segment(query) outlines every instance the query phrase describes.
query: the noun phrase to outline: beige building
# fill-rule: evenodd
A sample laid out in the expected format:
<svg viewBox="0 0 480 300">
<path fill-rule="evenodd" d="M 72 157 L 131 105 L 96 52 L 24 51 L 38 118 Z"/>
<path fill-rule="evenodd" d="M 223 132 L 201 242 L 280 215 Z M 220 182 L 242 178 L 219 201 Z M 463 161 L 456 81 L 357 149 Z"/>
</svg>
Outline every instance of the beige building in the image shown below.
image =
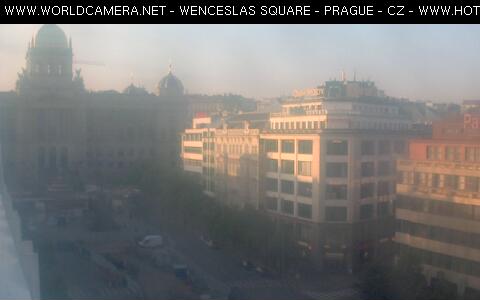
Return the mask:
<svg viewBox="0 0 480 300">
<path fill-rule="evenodd" d="M 480 294 L 480 128 L 480 113 L 466 113 L 455 115 L 433 124 L 433 138 L 417 139 L 410 142 L 410 154 L 408 158 L 399 160 L 397 164 L 398 175 L 396 207 L 395 211 L 396 221 L 395 241 L 398 246 L 399 253 L 410 253 L 420 259 L 425 274 L 431 283 L 435 284 L 435 279 L 442 278 L 452 283 L 452 288 L 457 290 L 461 294 L 466 294 L 467 299 L 478 298 Z"/>
<path fill-rule="evenodd" d="M 310 252 L 320 265 L 329 264 L 349 269 L 372 257 L 381 242 L 388 242 L 393 233 L 392 203 L 395 191 L 395 159 L 406 152 L 405 142 L 411 133 L 411 121 L 402 112 L 397 101 L 383 96 L 371 82 L 331 81 L 311 91 L 295 91 L 296 97 L 283 101 L 281 113 L 272 113 L 254 128 L 247 122 L 239 128 L 218 124 L 215 130 L 215 193 L 218 199 L 232 203 L 247 203 L 256 202 L 258 207 L 284 223 L 297 237 L 300 245 Z"/>
</svg>

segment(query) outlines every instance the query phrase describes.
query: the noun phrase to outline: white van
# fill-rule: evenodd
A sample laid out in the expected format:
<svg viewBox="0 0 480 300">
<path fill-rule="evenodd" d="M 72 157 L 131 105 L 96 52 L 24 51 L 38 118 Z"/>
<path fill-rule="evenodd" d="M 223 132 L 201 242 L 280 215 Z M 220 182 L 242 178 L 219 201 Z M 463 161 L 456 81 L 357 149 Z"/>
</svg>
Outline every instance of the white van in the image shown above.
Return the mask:
<svg viewBox="0 0 480 300">
<path fill-rule="evenodd" d="M 145 236 L 142 240 L 138 242 L 138 244 L 140 247 L 149 248 L 153 248 L 162 246 L 163 242 L 163 240 L 162 236 L 158 235 L 147 235 L 149 236 Z"/>
</svg>

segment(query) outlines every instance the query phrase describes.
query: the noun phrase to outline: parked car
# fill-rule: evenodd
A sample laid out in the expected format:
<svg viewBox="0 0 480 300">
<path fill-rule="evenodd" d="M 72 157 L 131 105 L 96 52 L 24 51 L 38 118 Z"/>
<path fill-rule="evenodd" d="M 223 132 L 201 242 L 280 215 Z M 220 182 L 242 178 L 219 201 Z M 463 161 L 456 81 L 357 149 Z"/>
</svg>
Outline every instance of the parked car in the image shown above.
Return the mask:
<svg viewBox="0 0 480 300">
<path fill-rule="evenodd" d="M 243 268 L 244 268 L 249 271 L 253 270 L 255 268 L 254 263 L 247 259 L 243 259 L 245 260 L 242 260 L 242 264 Z"/>
<path fill-rule="evenodd" d="M 159 247 L 163 245 L 163 240 L 162 236 L 158 235 L 150 235 L 146 236 L 140 241 L 138 243 L 139 246 L 145 248 L 154 248 Z"/>
</svg>

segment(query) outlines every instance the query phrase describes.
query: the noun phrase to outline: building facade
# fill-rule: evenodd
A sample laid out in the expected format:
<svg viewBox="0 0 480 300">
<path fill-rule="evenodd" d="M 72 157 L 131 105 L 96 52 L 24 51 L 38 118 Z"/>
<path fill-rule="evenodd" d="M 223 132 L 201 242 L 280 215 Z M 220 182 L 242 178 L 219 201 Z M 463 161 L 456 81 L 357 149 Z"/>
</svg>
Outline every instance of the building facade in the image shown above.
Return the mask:
<svg viewBox="0 0 480 300">
<path fill-rule="evenodd" d="M 263 122 L 258 122 L 253 130 L 249 122 L 238 128 L 219 123 L 215 127 L 215 196 L 228 203 L 256 203 L 255 207 L 263 210 L 275 219 L 281 221 L 297 238 L 300 245 L 310 252 L 319 265 L 333 265 L 348 269 L 352 269 L 375 254 L 376 250 L 382 242 L 388 242 L 393 234 L 393 199 L 395 192 L 395 159 L 407 152 L 406 141 L 411 135 L 412 121 L 403 114 L 399 102 L 385 97 L 371 82 L 331 81 L 320 87 L 305 92 L 295 91 L 294 97 L 283 101 L 281 112 L 268 114 Z"/>
<path fill-rule="evenodd" d="M 399 160 L 397 165 L 398 175 L 396 207 L 395 211 L 396 219 L 395 241 L 398 245 L 399 253 L 410 253 L 420 258 L 424 272 L 429 280 L 442 278 L 452 283 L 461 294 L 472 293 L 479 295 L 480 287 L 480 193 L 479 185 L 480 179 L 480 114 L 474 113 L 457 114 L 433 124 L 433 135 L 431 139 L 418 139 L 410 142 L 410 155 L 408 159 Z"/>
<path fill-rule="evenodd" d="M 1 128 L 0 139 L 3 150 L 3 164 L 8 171 L 6 180 L 11 190 L 40 190 L 54 180 L 99 184 L 124 175 L 133 164 L 144 161 L 162 162 L 170 166 L 176 166 L 179 160 L 180 144 L 180 134 L 198 110 L 229 107 L 239 102 L 254 103 L 240 96 L 231 104 L 231 95 L 217 96 L 185 95 L 184 86 L 171 70 L 160 80 L 155 94 L 132 84 L 122 92 L 110 91 L 91 92 L 85 88 L 80 70 L 74 71 L 72 41 L 68 40 L 62 29 L 56 25 L 43 25 L 29 43 L 26 58 L 26 66 L 19 74 L 15 91 L 0 93 L 0 116 Z"/>
</svg>

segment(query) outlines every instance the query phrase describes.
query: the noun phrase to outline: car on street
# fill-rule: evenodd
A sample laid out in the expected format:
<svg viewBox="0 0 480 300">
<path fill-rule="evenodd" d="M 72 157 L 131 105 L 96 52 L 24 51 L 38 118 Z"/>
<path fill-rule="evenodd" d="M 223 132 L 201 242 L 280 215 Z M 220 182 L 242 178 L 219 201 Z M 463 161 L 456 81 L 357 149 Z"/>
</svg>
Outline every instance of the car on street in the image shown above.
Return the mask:
<svg viewBox="0 0 480 300">
<path fill-rule="evenodd" d="M 145 248 L 154 248 L 159 247 L 163 245 L 163 240 L 162 236 L 158 235 L 147 235 L 140 241 L 138 243 L 139 246 Z"/>
</svg>

